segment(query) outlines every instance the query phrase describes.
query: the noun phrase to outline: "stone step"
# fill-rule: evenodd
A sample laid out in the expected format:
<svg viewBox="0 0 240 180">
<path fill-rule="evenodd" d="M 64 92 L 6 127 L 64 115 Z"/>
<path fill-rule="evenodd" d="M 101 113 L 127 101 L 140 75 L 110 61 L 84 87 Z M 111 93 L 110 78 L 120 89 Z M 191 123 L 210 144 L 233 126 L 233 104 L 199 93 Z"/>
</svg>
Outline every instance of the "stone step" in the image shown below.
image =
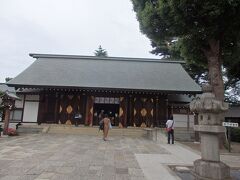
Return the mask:
<svg viewBox="0 0 240 180">
<path fill-rule="evenodd" d="M 22 125 L 18 127 L 17 132 L 17 133 L 21 134 L 22 133 L 28 133 L 26 134 L 31 133 L 29 134 L 34 133 L 32 134 L 37 133 L 42 133 L 42 132 L 45 127 L 39 126 L 35 126 L 37 125 L 33 126 L 32 125 L 30 126 L 27 125 L 25 126 Z"/>
<path fill-rule="evenodd" d="M 34 125 L 23 124 L 25 125 L 19 126 L 19 127 L 17 131 L 19 133 L 42 133 L 63 134 L 74 134 L 85 135 L 102 136 L 102 131 L 99 131 L 99 130 L 98 126 L 88 127 L 84 126 L 80 126 L 76 127 L 71 125 L 48 124 Z M 143 128 L 136 128 L 132 127 L 124 128 L 113 127 L 113 128 L 109 130 L 109 135 L 112 136 L 120 136 L 139 137 L 145 137 L 147 133 Z M 194 134 L 195 136 L 193 129 L 189 129 L 187 132 L 187 128 L 175 128 L 175 139 L 181 141 L 193 141 L 194 139 Z M 158 130 L 165 133 L 165 129 L 160 129 Z"/>
<path fill-rule="evenodd" d="M 91 135 L 97 136 L 101 135 L 102 137 L 102 131 L 99 131 L 98 127 L 75 127 L 69 126 L 71 127 L 66 126 L 60 127 L 62 126 L 55 126 L 51 127 L 51 125 L 48 133 L 55 133 L 70 134 L 74 134 Z M 139 137 L 143 136 L 145 132 L 141 129 L 135 128 L 113 128 L 109 130 L 109 135 L 112 136 L 128 136 Z"/>
</svg>

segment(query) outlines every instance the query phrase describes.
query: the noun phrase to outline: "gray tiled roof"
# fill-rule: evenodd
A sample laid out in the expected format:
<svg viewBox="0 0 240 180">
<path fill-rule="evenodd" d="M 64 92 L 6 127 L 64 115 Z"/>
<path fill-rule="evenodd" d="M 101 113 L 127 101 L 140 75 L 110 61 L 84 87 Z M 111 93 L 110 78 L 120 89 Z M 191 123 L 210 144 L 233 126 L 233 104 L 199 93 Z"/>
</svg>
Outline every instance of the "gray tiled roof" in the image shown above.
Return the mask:
<svg viewBox="0 0 240 180">
<path fill-rule="evenodd" d="M 179 62 L 175 61 L 171 61 L 151 59 L 129 58 L 119 58 L 115 57 L 101 58 L 93 56 L 81 56 L 61 55 L 31 54 L 29 55 L 38 59 L 25 70 L 15 78 L 8 82 L 9 86 L 22 87 L 58 87 L 81 88 L 101 88 L 116 89 L 139 90 L 168 91 L 181 92 L 190 92 L 194 93 L 201 92 L 201 88 L 193 81 L 183 68 Z"/>
</svg>

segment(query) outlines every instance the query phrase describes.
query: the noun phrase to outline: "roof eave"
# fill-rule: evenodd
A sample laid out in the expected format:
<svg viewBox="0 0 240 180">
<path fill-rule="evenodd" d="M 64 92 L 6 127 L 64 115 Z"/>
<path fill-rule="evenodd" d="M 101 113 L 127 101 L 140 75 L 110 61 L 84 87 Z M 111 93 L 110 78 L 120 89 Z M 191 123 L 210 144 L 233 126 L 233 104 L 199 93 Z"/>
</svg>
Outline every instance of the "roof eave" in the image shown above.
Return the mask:
<svg viewBox="0 0 240 180">
<path fill-rule="evenodd" d="M 29 56 L 37 59 L 40 58 L 53 58 L 70 59 L 80 59 L 97 60 L 95 59 L 102 60 L 108 60 L 125 61 L 132 61 L 151 62 L 168 63 L 174 63 L 185 64 L 185 62 L 183 61 L 178 60 L 164 59 L 143 58 L 139 58 L 121 57 L 106 57 L 88 56 L 70 55 L 51 54 L 42 54 L 30 53 Z"/>
<path fill-rule="evenodd" d="M 30 88 L 37 89 L 35 88 L 50 89 L 64 89 L 85 90 L 90 90 L 113 91 L 119 91 L 136 92 L 141 92 L 158 93 L 175 94 L 199 94 L 203 92 L 198 90 L 194 91 L 186 91 L 168 90 L 161 90 L 143 89 L 134 89 L 122 88 L 118 88 L 100 87 L 88 87 L 70 86 L 58 86 L 40 85 L 30 85 L 12 84 L 8 84 L 9 86 L 17 88 Z"/>
</svg>

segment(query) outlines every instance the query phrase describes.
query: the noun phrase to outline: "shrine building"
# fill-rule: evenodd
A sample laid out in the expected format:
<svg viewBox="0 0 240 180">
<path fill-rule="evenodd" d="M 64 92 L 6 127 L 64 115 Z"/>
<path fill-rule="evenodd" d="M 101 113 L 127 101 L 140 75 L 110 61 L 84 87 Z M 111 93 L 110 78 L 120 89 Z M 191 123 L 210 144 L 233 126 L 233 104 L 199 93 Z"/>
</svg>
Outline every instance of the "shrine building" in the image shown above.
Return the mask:
<svg viewBox="0 0 240 180">
<path fill-rule="evenodd" d="M 19 121 L 25 123 L 37 123 L 74 124 L 74 114 L 81 113 L 82 117 L 79 124 L 91 126 L 98 125 L 99 120 L 98 115 L 102 110 L 109 115 L 114 126 L 126 127 L 130 126 L 137 127 L 150 127 L 163 126 L 170 115 L 174 115 L 176 123 L 188 119 L 193 119 L 193 115 L 190 113 L 188 103 L 185 99 L 201 93 L 201 89 L 187 73 L 181 65 L 182 61 L 177 61 L 157 59 L 137 58 L 106 57 L 66 55 L 42 54 L 30 54 L 31 57 L 36 59 L 28 68 L 7 83 L 8 86 L 15 87 L 16 91 L 21 100 L 15 102 L 15 108 L 11 115 L 13 121 Z"/>
</svg>

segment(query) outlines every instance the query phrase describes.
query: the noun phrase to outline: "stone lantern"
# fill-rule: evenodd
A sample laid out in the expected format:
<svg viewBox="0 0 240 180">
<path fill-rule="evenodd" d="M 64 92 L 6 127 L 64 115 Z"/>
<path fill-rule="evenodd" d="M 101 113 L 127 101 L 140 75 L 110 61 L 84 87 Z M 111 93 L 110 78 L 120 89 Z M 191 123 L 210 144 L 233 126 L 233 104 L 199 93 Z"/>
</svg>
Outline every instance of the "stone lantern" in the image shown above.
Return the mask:
<svg viewBox="0 0 240 180">
<path fill-rule="evenodd" d="M 198 98 L 194 100 L 190 103 L 190 110 L 194 112 L 198 113 L 199 124 L 194 126 L 194 130 L 200 132 L 201 146 L 201 159 L 194 161 L 194 173 L 195 179 L 200 180 L 223 180 L 230 179 L 230 169 L 227 165 L 220 161 L 219 142 L 219 134 L 224 133 L 226 128 L 220 125 L 224 119 L 223 113 L 228 110 L 228 104 L 217 100 L 212 92 L 212 89 L 210 85 L 203 86 L 203 94 Z"/>
</svg>

